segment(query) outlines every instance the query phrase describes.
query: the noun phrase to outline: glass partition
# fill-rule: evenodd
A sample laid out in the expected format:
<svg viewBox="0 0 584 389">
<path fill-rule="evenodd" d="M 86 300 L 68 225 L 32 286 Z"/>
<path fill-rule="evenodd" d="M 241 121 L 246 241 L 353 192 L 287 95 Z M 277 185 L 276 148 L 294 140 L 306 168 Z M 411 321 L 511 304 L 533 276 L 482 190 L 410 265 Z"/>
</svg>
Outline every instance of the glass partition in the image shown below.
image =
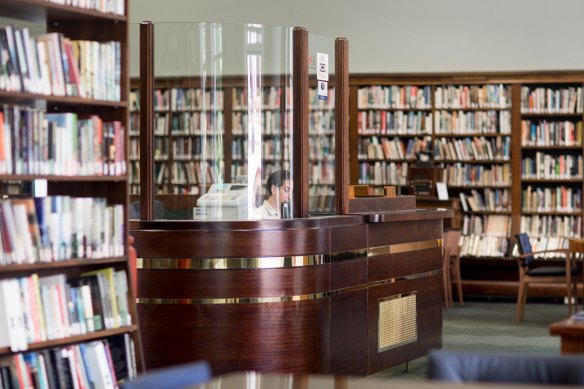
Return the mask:
<svg viewBox="0 0 584 389">
<path fill-rule="evenodd" d="M 158 23 L 154 24 L 155 57 L 154 128 L 154 219 L 192 220 L 247 220 L 293 218 L 293 199 L 294 183 L 301 179 L 300 172 L 294 171 L 293 132 L 293 79 L 292 68 L 293 28 L 252 24 L 196 23 Z M 309 173 L 310 191 L 310 211 L 316 213 L 332 212 L 334 200 L 334 109 L 333 73 L 329 71 L 328 89 L 319 99 L 316 66 L 314 62 L 308 65 L 310 70 L 310 134 L 309 145 L 311 157 Z M 130 148 L 131 195 L 133 216 L 139 213 L 139 86 L 138 78 L 139 60 L 139 25 L 131 27 L 131 54 L 134 79 L 131 89 Z M 310 34 L 309 58 L 316 62 L 317 52 L 327 54 L 329 67 L 334 69 L 334 40 L 326 38 L 313 39 Z"/>
</svg>

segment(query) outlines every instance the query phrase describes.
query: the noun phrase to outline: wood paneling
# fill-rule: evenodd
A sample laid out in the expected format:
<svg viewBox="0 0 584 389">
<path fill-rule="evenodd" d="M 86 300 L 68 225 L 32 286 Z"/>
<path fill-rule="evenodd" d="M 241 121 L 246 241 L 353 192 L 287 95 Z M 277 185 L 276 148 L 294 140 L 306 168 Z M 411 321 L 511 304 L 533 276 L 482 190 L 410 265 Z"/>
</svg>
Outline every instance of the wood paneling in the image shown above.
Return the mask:
<svg viewBox="0 0 584 389">
<path fill-rule="evenodd" d="M 139 270 L 140 283 L 139 296 L 146 298 L 232 298 L 294 296 L 327 292 L 331 289 L 329 278 L 330 270 L 328 265 L 324 265 L 305 267 L 268 269 L 189 270 Z"/>
<path fill-rule="evenodd" d="M 328 299 L 269 304 L 196 305 L 155 305 L 139 304 L 139 315 L 143 319 L 141 328 L 147 365 L 150 369 L 197 360 L 209 360 L 213 374 L 221 374 L 234 371 L 255 370 L 264 372 L 313 373 L 328 371 L 329 344 L 328 343 L 330 322 Z"/>
<path fill-rule="evenodd" d="M 373 256 L 369 260 L 369 282 L 385 280 L 391 278 L 402 277 L 408 275 L 421 273 L 438 270 L 442 270 L 441 247 L 431 249 L 419 250 L 395 254 Z"/>
<path fill-rule="evenodd" d="M 441 274 L 423 278 L 393 283 L 376 287 L 369 289 L 368 308 L 368 318 L 369 334 L 368 338 L 369 350 L 369 358 L 368 375 L 391 366 L 411 360 L 426 354 L 431 349 L 442 347 L 442 339 Z M 417 293 L 416 301 L 417 309 L 417 342 L 404 345 L 387 351 L 377 352 L 378 333 L 377 324 L 379 311 L 378 305 L 381 298 L 402 293 L 415 292 Z"/>
<path fill-rule="evenodd" d="M 255 370 L 271 372 L 357 374 L 365 375 L 423 355 L 431 347 L 439 347 L 441 343 L 441 264 L 439 247 L 377 257 L 355 257 L 356 250 L 365 251 L 368 247 L 430 240 L 441 238 L 442 219 L 426 219 L 412 211 L 412 221 L 365 224 L 363 216 L 341 216 L 324 220 L 287 220 L 272 224 L 263 222 L 188 222 L 182 223 L 142 222 L 139 226 L 152 228 L 135 231 L 140 257 L 251 258 L 286 255 L 331 254 L 333 263 L 293 268 L 208 270 L 186 269 L 139 270 L 139 298 L 168 299 L 160 304 L 150 304 L 146 299 L 138 305 L 148 367 L 155 368 L 200 359 L 209 360 L 215 374 L 238 370 Z M 418 292 L 417 302 L 419 342 L 380 355 L 371 346 L 371 340 L 377 331 L 376 303 L 378 299 L 406 291 Z M 268 302 L 273 298 L 297 296 L 305 299 L 289 302 Z M 173 231 L 160 230 L 161 225 L 175 225 L 184 227 Z M 238 298 L 251 298 L 227 304 L 217 299 Z M 416 278 L 402 281 L 390 279 L 409 276 Z"/>
<path fill-rule="evenodd" d="M 337 296 L 333 296 L 331 300 L 331 368 L 330 373 L 334 374 L 351 375 L 367 375 L 368 352 L 367 331 L 367 290 L 361 290 Z"/>
</svg>

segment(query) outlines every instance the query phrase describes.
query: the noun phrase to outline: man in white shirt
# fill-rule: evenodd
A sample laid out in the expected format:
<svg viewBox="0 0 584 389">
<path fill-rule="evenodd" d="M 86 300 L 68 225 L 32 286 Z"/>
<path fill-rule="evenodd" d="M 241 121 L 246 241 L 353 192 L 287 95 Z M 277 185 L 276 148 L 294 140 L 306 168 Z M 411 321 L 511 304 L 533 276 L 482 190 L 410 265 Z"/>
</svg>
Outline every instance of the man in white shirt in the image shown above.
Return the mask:
<svg viewBox="0 0 584 389">
<path fill-rule="evenodd" d="M 292 192 L 292 184 L 289 172 L 285 170 L 280 170 L 271 174 L 268 178 L 266 187 L 268 191 L 269 196 L 257 210 L 262 219 L 277 219 L 281 218 L 281 207 L 282 203 L 289 203 Z"/>
</svg>

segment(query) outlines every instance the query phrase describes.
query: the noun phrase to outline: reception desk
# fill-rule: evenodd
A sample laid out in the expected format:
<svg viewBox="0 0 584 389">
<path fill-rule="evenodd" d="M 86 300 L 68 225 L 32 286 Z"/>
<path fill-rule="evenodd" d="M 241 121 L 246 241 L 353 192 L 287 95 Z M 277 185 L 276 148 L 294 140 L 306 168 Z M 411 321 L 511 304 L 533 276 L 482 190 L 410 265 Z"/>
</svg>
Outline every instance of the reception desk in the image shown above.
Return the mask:
<svg viewBox="0 0 584 389">
<path fill-rule="evenodd" d="M 412 210 L 303 219 L 223 222 L 202 222 L 140 221 L 133 232 L 138 253 L 138 313 L 146 366 L 150 369 L 201 359 L 209 361 L 215 374 L 246 370 L 268 372 L 367 375 L 426 354 L 430 348 L 441 348 L 442 318 L 441 302 L 442 280 L 441 269 L 442 219 L 453 215 L 450 210 Z"/>
</svg>

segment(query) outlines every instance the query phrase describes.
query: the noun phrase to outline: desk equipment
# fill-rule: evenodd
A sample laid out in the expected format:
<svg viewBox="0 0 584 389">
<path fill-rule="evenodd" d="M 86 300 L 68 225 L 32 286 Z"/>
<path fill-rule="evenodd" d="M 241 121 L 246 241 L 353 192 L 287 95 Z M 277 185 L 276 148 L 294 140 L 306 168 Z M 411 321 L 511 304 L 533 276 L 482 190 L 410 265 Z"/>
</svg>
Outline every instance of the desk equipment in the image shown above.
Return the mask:
<svg viewBox="0 0 584 389">
<path fill-rule="evenodd" d="M 246 184 L 238 183 L 217 183 L 212 185 L 207 193 L 200 197 L 197 201 L 197 206 L 193 210 L 193 220 L 224 221 L 245 220 L 248 218 L 248 204 L 247 200 L 248 194 L 248 188 Z"/>
</svg>

